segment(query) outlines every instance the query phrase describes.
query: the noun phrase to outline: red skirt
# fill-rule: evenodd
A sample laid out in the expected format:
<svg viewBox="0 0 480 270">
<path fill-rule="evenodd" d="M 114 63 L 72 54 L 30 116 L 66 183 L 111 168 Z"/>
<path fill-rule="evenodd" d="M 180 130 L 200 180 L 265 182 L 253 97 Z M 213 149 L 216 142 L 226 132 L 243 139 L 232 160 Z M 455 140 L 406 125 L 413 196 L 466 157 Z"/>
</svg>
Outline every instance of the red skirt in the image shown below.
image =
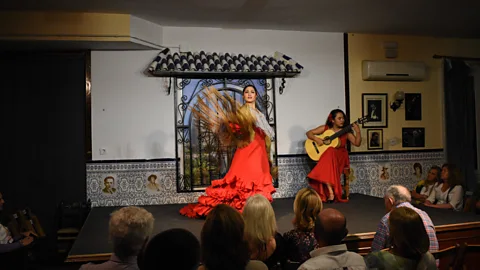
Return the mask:
<svg viewBox="0 0 480 270">
<path fill-rule="evenodd" d="M 267 198 L 270 202 L 273 201 L 272 194 L 276 191 L 273 186 L 272 177 L 270 173 L 270 166 L 266 150 L 265 139 L 265 135 L 260 130 L 256 130 L 254 140 L 247 146 L 243 148 L 237 148 L 231 163 L 230 169 L 223 179 L 213 180 L 211 186 L 206 189 L 206 195 L 200 196 L 197 204 L 190 204 L 184 207 L 180 211 L 181 214 L 191 218 L 197 218 L 206 216 L 217 204 L 228 204 L 241 212 L 247 199 L 251 196 L 257 194 L 261 194 Z"/>
<path fill-rule="evenodd" d="M 342 202 L 347 202 L 348 200 L 342 199 L 342 195 L 341 174 L 347 169 L 349 169 L 350 162 L 349 161 L 348 151 L 343 147 L 338 148 L 328 148 L 320 158 L 318 162 L 311 172 L 307 176 L 310 180 L 310 186 L 318 192 L 323 202 L 326 202 L 329 195 L 328 189 L 325 185 L 330 185 L 335 195 L 335 201 Z"/>
</svg>

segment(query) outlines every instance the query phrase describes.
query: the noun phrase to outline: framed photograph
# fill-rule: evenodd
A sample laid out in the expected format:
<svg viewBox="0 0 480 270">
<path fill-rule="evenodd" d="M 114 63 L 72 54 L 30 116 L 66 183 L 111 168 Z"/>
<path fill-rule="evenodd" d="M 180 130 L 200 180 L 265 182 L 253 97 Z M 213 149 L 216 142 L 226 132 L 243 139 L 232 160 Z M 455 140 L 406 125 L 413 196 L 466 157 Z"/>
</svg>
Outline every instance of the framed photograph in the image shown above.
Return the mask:
<svg viewBox="0 0 480 270">
<path fill-rule="evenodd" d="M 362 96 L 362 116 L 367 116 L 370 120 L 367 122 L 362 124 L 363 128 L 373 127 L 380 128 L 387 128 L 388 126 L 387 117 L 388 119 L 388 112 L 387 110 L 388 104 L 387 94 L 383 94 L 364 93 Z"/>
<path fill-rule="evenodd" d="M 425 128 L 402 128 L 402 147 L 425 147 Z"/>
<path fill-rule="evenodd" d="M 405 96 L 405 120 L 422 120 L 422 107 L 421 94 L 419 93 L 406 93 Z"/>
<path fill-rule="evenodd" d="M 381 129 L 368 129 L 367 132 L 367 149 L 370 150 L 374 150 L 383 149 L 383 130 Z"/>
</svg>

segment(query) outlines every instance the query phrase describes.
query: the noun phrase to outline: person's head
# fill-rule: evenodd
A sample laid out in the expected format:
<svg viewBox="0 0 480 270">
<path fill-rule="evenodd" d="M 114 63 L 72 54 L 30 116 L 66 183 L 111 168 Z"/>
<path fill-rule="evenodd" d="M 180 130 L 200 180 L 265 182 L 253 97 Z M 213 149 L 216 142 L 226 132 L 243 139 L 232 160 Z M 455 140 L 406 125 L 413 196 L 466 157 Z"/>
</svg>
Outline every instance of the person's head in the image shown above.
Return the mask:
<svg viewBox="0 0 480 270">
<path fill-rule="evenodd" d="M 154 184 L 157 178 L 157 176 L 153 174 L 148 177 L 148 181 L 153 184 Z"/>
<path fill-rule="evenodd" d="M 5 199 L 4 201 L 3 196 L 1 192 L 0 193 L 0 211 L 4 210 L 3 209 L 3 205 L 5 204 Z"/>
<path fill-rule="evenodd" d="M 144 270 L 169 269 L 188 270 L 197 269 L 200 259 L 200 244 L 197 238 L 190 232 L 184 229 L 177 228 L 162 232 L 153 237 L 148 243 L 143 254 L 143 258 L 141 262 L 141 269 Z"/>
<path fill-rule="evenodd" d="M 255 103 L 256 99 L 258 95 L 258 92 L 255 86 L 253 85 L 248 85 L 244 87 L 243 92 L 243 99 L 244 99 L 246 103 Z"/>
<path fill-rule="evenodd" d="M 109 223 L 109 235 L 113 245 L 113 251 L 120 259 L 124 259 L 128 257 L 137 255 L 153 230 L 154 219 L 152 214 L 143 208 L 132 206 L 128 206 L 115 211 L 111 215 Z"/>
<path fill-rule="evenodd" d="M 319 246 L 322 247 L 341 244 L 342 240 L 347 236 L 348 232 L 346 225 L 346 218 L 342 213 L 337 210 L 332 208 L 328 208 L 320 212 L 315 222 L 314 234 L 316 239 Z"/>
<path fill-rule="evenodd" d="M 206 219 L 201 232 L 201 240 L 202 262 L 208 270 L 232 269 L 235 270 L 245 269 L 250 257 L 249 247 L 247 242 L 244 237 L 244 231 L 245 225 L 241 214 L 233 208 L 224 204 L 220 204 L 211 210 Z"/>
<path fill-rule="evenodd" d="M 263 250 L 265 246 L 276 233 L 277 229 L 275 214 L 271 204 L 262 194 L 257 194 L 248 198 L 243 209 L 243 217 L 245 224 L 245 237 L 251 246 L 253 248 L 257 250 Z"/>
<path fill-rule="evenodd" d="M 430 168 L 430 169 L 427 176 L 427 182 L 431 183 L 435 183 L 439 181 L 440 179 L 441 172 L 441 168 L 435 165 Z"/>
<path fill-rule="evenodd" d="M 411 196 L 410 192 L 406 187 L 399 185 L 393 185 L 388 188 L 384 197 L 385 207 L 387 212 L 389 212 L 397 205 L 406 202 L 410 202 L 411 200 Z"/>
<path fill-rule="evenodd" d="M 420 163 L 415 163 L 414 166 L 414 170 L 416 175 L 422 175 L 423 171 L 422 172 L 422 167 Z"/>
<path fill-rule="evenodd" d="M 462 183 L 459 171 L 455 165 L 453 164 L 449 164 L 447 163 L 442 166 L 441 178 L 443 181 L 448 183 L 448 185 L 452 187 L 457 185 L 461 185 Z"/>
<path fill-rule="evenodd" d="M 304 231 L 313 231 L 315 225 L 315 221 L 318 215 L 322 211 L 323 205 L 321 199 L 317 192 L 313 188 L 307 187 L 300 190 L 297 194 L 295 198 L 294 205 L 294 211 L 295 217 L 294 224 L 297 229 Z"/>
<path fill-rule="evenodd" d="M 415 260 L 419 260 L 423 254 L 429 250 L 430 242 L 423 222 L 421 218 L 413 209 L 406 207 L 398 207 L 391 211 L 388 222 L 390 233 L 390 240 L 394 249 L 400 256 Z"/>
<path fill-rule="evenodd" d="M 105 188 L 112 188 L 114 184 L 114 178 L 111 176 L 109 176 L 105 178 L 104 181 Z"/>
<path fill-rule="evenodd" d="M 377 132 L 373 132 L 372 135 L 372 139 L 373 141 L 377 141 L 379 138 L 379 133 Z"/>
<path fill-rule="evenodd" d="M 345 123 L 346 119 L 345 120 L 346 116 L 345 114 L 342 110 L 338 109 L 335 109 L 330 112 L 327 118 L 326 122 L 325 126 L 326 125 L 330 128 L 335 127 L 333 126 L 339 127 L 343 127 Z"/>
</svg>

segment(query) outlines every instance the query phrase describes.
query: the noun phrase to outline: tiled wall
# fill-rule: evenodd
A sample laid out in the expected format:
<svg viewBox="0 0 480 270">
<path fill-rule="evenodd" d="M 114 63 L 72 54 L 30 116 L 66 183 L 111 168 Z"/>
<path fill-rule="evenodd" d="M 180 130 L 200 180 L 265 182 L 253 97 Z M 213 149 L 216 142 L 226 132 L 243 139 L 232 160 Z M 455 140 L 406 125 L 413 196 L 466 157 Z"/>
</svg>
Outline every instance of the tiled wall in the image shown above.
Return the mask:
<svg viewBox="0 0 480 270">
<path fill-rule="evenodd" d="M 94 207 L 103 206 L 177 204 L 189 203 L 196 201 L 201 192 L 181 193 L 176 193 L 175 161 L 168 161 L 120 162 L 96 163 L 87 164 L 87 198 L 91 200 Z M 354 177 L 350 187 L 351 193 L 359 193 L 373 196 L 382 197 L 387 187 L 392 184 L 401 184 L 413 189 L 417 181 L 414 176 L 413 163 L 421 163 L 423 170 L 423 176 L 426 176 L 429 167 L 433 165 L 441 165 L 444 161 L 444 155 L 442 151 L 436 152 L 420 152 L 385 154 L 378 154 L 374 153 L 351 155 L 350 159 Z M 287 157 L 279 157 L 279 186 L 273 198 L 281 198 L 294 197 L 297 191 L 307 185 L 305 178 L 313 165 L 306 156 L 289 156 Z M 115 193 L 104 193 L 104 178 L 111 176 L 115 179 L 114 183 Z M 151 175 L 155 175 L 158 189 L 154 190 L 147 188 L 147 178 Z M 388 177 L 382 177 L 382 170 L 388 172 Z"/>
<path fill-rule="evenodd" d="M 430 167 L 434 165 L 440 166 L 445 162 L 443 150 L 436 152 L 416 152 L 392 154 L 382 154 L 354 155 L 350 156 L 351 164 L 351 168 L 355 177 L 352 179 L 350 187 L 351 193 L 359 193 L 379 197 L 383 197 L 388 186 L 395 184 L 403 185 L 412 190 L 419 180 L 414 175 L 414 169 L 413 164 L 418 163 L 422 166 L 422 179 L 426 177 Z M 383 171 L 388 173 L 387 177 L 382 177 Z"/>
</svg>

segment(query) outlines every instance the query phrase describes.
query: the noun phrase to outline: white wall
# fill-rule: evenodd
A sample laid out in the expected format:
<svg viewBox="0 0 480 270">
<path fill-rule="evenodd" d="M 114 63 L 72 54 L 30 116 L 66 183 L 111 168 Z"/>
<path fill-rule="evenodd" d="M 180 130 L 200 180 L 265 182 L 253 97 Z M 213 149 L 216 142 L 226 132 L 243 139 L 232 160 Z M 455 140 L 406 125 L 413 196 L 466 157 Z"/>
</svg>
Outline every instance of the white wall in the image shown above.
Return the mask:
<svg viewBox="0 0 480 270">
<path fill-rule="evenodd" d="M 94 160 L 125 159 L 147 159 L 171 157 L 175 157 L 174 141 L 173 98 L 165 93 L 164 78 L 147 77 L 143 72 L 158 52 L 154 51 L 92 51 L 91 56 L 92 106 L 92 154 Z M 100 155 L 99 148 L 106 149 L 106 155 Z"/>
<path fill-rule="evenodd" d="M 276 96 L 277 112 L 277 133 L 279 154 L 292 154 L 303 153 L 303 145 L 306 131 L 318 125 L 323 124 L 329 111 L 335 108 L 345 109 L 344 63 L 343 50 L 343 34 L 268 30 L 242 30 L 206 28 L 174 27 L 163 27 L 163 44 L 167 46 L 180 46 L 182 51 L 199 51 L 240 53 L 273 55 L 276 50 L 296 59 L 305 69 L 299 77 L 288 79 L 284 93 Z M 162 92 L 163 79 L 149 78 L 140 73 L 142 69 L 149 65 L 155 56 L 155 52 L 92 52 L 92 127 L 93 131 L 92 148 L 94 160 L 113 159 L 156 158 L 175 157 L 173 112 L 173 95 L 167 96 Z M 107 154 L 99 156 L 99 148 L 107 148 Z"/>
</svg>

